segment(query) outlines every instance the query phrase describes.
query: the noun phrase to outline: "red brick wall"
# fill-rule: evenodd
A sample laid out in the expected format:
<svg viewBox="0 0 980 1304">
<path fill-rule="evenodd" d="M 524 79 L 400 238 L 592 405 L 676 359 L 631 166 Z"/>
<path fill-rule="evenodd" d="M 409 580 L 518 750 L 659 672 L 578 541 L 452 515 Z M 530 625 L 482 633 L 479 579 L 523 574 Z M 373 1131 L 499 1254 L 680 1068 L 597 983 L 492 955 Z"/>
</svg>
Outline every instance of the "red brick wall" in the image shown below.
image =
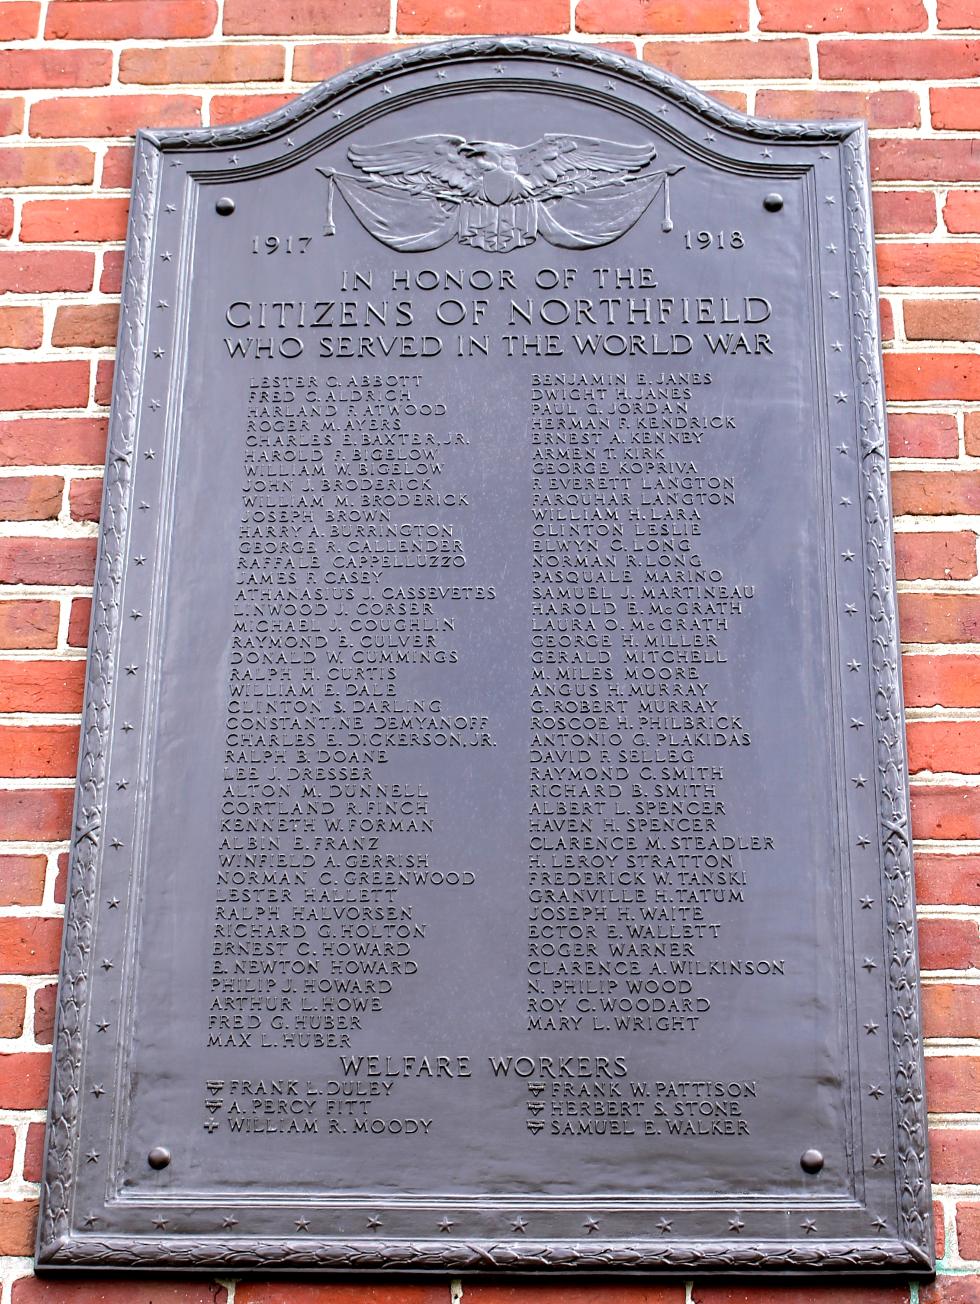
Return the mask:
<svg viewBox="0 0 980 1304">
<path fill-rule="evenodd" d="M 576 0 L 396 0 L 322 0 L 0 0 L 0 886 L 0 1132 L 0 1304 L 450 1304 L 684 1304 L 803 1304 L 980 1304 L 980 584 L 976 575 L 980 500 L 980 8 L 977 0 Z M 30 1273 L 64 875 L 131 156 L 130 135 L 138 125 L 228 123 L 267 111 L 337 70 L 413 41 L 455 33 L 572 34 L 659 63 L 739 108 L 777 117 L 867 116 L 871 126 L 911 757 L 940 1275 L 935 1287 L 801 1287 L 473 1285 L 385 1286 L 35 1282 Z"/>
</svg>

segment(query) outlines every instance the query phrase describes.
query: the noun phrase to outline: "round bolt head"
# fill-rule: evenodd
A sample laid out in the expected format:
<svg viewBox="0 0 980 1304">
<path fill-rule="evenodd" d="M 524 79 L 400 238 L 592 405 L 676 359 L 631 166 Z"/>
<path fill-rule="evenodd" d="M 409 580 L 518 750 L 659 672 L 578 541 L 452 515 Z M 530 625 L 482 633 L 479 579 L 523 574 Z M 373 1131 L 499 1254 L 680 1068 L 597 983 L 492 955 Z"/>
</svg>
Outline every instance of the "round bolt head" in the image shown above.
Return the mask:
<svg viewBox="0 0 980 1304">
<path fill-rule="evenodd" d="M 765 196 L 763 203 L 763 207 L 770 212 L 776 212 L 782 209 L 784 204 L 783 197 L 779 194 L 774 192 Z"/>
<path fill-rule="evenodd" d="M 150 1167 L 157 1170 L 163 1169 L 169 1165 L 172 1157 L 170 1150 L 162 1146 L 157 1146 L 151 1149 L 147 1157 L 147 1161 Z"/>
<path fill-rule="evenodd" d="M 215 204 L 215 209 L 218 214 L 222 216 L 228 216 L 234 213 L 236 206 L 234 199 L 227 196 L 218 199 Z"/>
<path fill-rule="evenodd" d="M 819 1172 L 824 1167 L 824 1158 L 821 1152 L 816 1149 L 807 1149 L 801 1157 L 800 1162 L 801 1166 L 805 1172 L 812 1174 Z"/>
</svg>

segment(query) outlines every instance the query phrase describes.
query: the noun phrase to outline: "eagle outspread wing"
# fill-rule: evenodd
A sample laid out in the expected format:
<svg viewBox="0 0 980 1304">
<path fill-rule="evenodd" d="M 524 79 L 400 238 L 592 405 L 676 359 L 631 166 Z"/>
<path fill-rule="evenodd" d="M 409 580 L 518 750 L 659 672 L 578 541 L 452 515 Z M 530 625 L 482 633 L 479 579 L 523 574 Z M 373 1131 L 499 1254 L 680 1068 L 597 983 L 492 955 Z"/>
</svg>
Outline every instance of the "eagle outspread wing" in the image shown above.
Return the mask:
<svg viewBox="0 0 980 1304">
<path fill-rule="evenodd" d="M 548 192 L 561 193 L 566 190 L 581 191 L 623 180 L 642 169 L 656 157 L 656 145 L 628 145 L 594 138 L 557 134 L 547 134 L 533 144 L 514 150 L 520 174 L 529 182 L 531 195 L 547 198 Z"/>
<path fill-rule="evenodd" d="M 462 152 L 467 142 L 459 136 L 436 134 L 369 146 L 350 145 L 347 156 L 353 165 L 376 180 L 416 194 L 426 194 L 434 198 L 463 198 L 475 194 L 479 187 L 479 169 L 473 160 Z"/>
</svg>

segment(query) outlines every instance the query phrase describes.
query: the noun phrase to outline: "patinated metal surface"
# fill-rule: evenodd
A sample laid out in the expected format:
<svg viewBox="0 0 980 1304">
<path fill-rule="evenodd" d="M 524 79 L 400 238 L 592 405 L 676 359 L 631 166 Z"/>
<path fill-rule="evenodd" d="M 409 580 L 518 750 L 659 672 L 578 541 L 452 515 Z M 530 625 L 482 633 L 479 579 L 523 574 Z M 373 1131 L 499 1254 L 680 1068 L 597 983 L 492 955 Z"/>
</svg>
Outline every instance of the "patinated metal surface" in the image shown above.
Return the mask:
<svg viewBox="0 0 980 1304">
<path fill-rule="evenodd" d="M 531 40 L 479 40 L 410 50 L 348 73 L 271 116 L 233 129 L 142 133 L 138 143 L 85 712 L 39 1252 L 42 1267 L 471 1271 L 929 1272 L 931 1259 L 906 773 L 864 127 L 745 119 L 664 73 L 594 49 Z"/>
</svg>

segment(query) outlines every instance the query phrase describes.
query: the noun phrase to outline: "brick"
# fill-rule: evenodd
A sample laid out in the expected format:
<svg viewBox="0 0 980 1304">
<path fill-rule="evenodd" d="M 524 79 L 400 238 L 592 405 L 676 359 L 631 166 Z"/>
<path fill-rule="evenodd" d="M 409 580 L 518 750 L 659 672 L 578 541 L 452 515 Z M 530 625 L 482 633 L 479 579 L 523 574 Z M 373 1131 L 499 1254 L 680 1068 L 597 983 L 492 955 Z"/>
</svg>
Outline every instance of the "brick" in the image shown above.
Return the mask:
<svg viewBox="0 0 980 1304">
<path fill-rule="evenodd" d="M 129 145 L 109 145 L 104 156 L 100 184 L 102 189 L 130 189 L 132 184 L 134 157 L 134 147 Z"/>
<path fill-rule="evenodd" d="M 48 520 L 56 518 L 60 511 L 64 480 L 59 476 L 13 476 L 0 478 L 0 520 Z"/>
<path fill-rule="evenodd" d="M 5 1181 L 11 1176 L 13 1169 L 16 1135 L 13 1128 L 6 1125 L 0 1125 L 0 1181 Z"/>
<path fill-rule="evenodd" d="M 0 648 L 27 649 L 51 648 L 56 647 L 59 621 L 59 604 L 43 600 L 0 600 Z"/>
<path fill-rule="evenodd" d="M 904 234 L 931 233 L 936 229 L 937 217 L 936 197 L 931 193 L 922 191 L 885 191 L 875 190 L 872 194 L 875 228 L 878 234 Z"/>
<path fill-rule="evenodd" d="M 0 464 L 11 466 L 20 465 L 99 465 L 104 463 L 107 432 L 106 418 L 60 417 L 20 417 L 13 420 L 0 420 Z"/>
<path fill-rule="evenodd" d="M 3 956 L 4 970 L 9 973 L 29 975 L 49 974 L 57 971 L 60 953 L 62 922 L 60 918 L 14 916 L 16 917 L 0 917 L 0 952 Z"/>
<path fill-rule="evenodd" d="M 903 641 L 913 643 L 941 643 L 980 642 L 980 598 L 971 594 L 941 593 L 934 594 L 917 592 L 899 594 L 900 633 Z"/>
<path fill-rule="evenodd" d="M 120 241 L 125 238 L 128 213 L 128 200 L 120 198 L 94 197 L 84 198 L 26 201 L 22 210 L 20 237 L 23 242 L 89 241 L 94 242 Z"/>
<path fill-rule="evenodd" d="M 939 458 L 956 457 L 958 450 L 958 434 L 955 417 L 948 413 L 905 412 L 888 414 L 889 449 L 892 457 Z"/>
<path fill-rule="evenodd" d="M 905 335 L 911 339 L 921 339 L 959 341 L 980 341 L 980 299 L 939 299 L 923 300 L 916 299 L 904 301 Z"/>
<path fill-rule="evenodd" d="M 104 1276 L 90 1281 L 70 1281 L 62 1279 L 43 1279 L 24 1277 L 13 1282 L 11 1304 L 227 1304 L 227 1290 L 216 1283 L 201 1281 L 161 1281 L 159 1277 L 143 1281 L 138 1279 L 112 1280 Z M 330 1304 L 331 1287 L 322 1286 L 324 1304 Z M 288 1300 L 288 1296 L 280 1295 L 281 1300 Z M 291 1289 L 284 1286 L 279 1290 Z"/>
<path fill-rule="evenodd" d="M 965 353 L 932 353 L 892 352 L 884 357 L 884 368 L 886 391 L 890 399 L 897 401 L 964 400 L 980 400 L 980 368 L 976 367 L 976 355 Z"/>
<path fill-rule="evenodd" d="M 269 94 L 217 95 L 212 98 L 210 106 L 210 124 L 216 126 L 239 122 L 262 116 L 276 110 L 296 97 L 287 93 Z"/>
<path fill-rule="evenodd" d="M 88 598 L 74 598 L 71 605 L 67 642 L 72 647 L 87 648 L 91 620 L 92 600 Z"/>
<path fill-rule="evenodd" d="M 980 838 L 980 788 L 937 785 L 922 786 L 916 785 L 912 787 L 912 828 L 914 838 L 951 840 Z"/>
<path fill-rule="evenodd" d="M 921 654 L 904 657 L 903 662 L 903 673 L 906 704 L 911 707 L 922 706 L 972 707 L 980 705 L 980 657 L 973 655 L 946 655 L 934 656 Z"/>
<path fill-rule="evenodd" d="M 0 197 L 0 239 L 5 239 L 10 237 L 13 231 L 14 211 L 13 202 L 11 198 L 7 197 Z"/>
<path fill-rule="evenodd" d="M 47 861 L 46 856 L 29 854 L 0 855 L 0 905 L 7 906 L 14 905 L 27 906 L 40 904 L 43 898 Z"/>
<path fill-rule="evenodd" d="M 30 713 L 43 712 L 76 713 L 81 709 L 83 694 L 85 663 L 81 659 L 33 660 L 0 660 L 0 712 L 19 712 Z"/>
<path fill-rule="evenodd" d="M 24 1162 L 24 1177 L 26 1181 L 40 1182 L 41 1177 L 43 1161 L 44 1137 L 44 1124 L 40 1122 L 32 1122 L 28 1127 L 25 1147 Z"/>
<path fill-rule="evenodd" d="M 977 0 L 938 0 L 937 11 L 937 22 L 940 29 L 974 29 L 980 27 L 980 5 Z"/>
<path fill-rule="evenodd" d="M 38 1045 L 52 1045 L 54 1038 L 54 1029 L 57 1001 L 57 982 L 38 987 L 35 992 L 33 1017 L 34 1039 Z"/>
<path fill-rule="evenodd" d="M 926 1057 L 925 1063 L 927 1096 L 929 1112 L 942 1114 L 975 1112 L 980 1104 L 980 1079 L 977 1075 L 980 1062 L 976 1057 L 963 1055 L 933 1056 Z"/>
<path fill-rule="evenodd" d="M 896 470 L 892 475 L 892 493 L 894 510 L 897 515 L 943 515 L 980 513 L 980 472 L 926 471 Z"/>
<path fill-rule="evenodd" d="M 923 971 L 947 970 L 968 970 L 977 968 L 980 963 L 980 941 L 976 922 L 964 919 L 930 918 L 918 920 L 918 929 L 920 963 Z"/>
<path fill-rule="evenodd" d="M 797 1285 L 767 1284 L 763 1286 L 737 1283 L 727 1284 L 705 1284 L 694 1282 L 692 1296 L 693 1304 L 908 1304 L 908 1286 L 896 1285 L 891 1286 L 863 1284 L 843 1285 L 825 1283 L 802 1289 Z"/>
<path fill-rule="evenodd" d="M 670 34 L 742 32 L 748 30 L 748 0 L 688 0 L 683 4 L 666 4 L 661 0 L 579 0 L 575 12 L 575 25 L 578 31 L 593 33 L 611 31 L 642 34 Z"/>
<path fill-rule="evenodd" d="M 690 79 L 737 80 L 748 78 L 780 78 L 809 77 L 811 73 L 809 48 L 804 38 L 759 40 L 728 40 L 692 42 L 651 41 L 643 46 L 643 58 L 679 76 Z"/>
<path fill-rule="evenodd" d="M 980 159 L 972 141 L 967 139 L 937 139 L 875 138 L 870 141 L 871 172 L 873 181 L 896 181 L 918 180 L 931 182 L 944 181 L 968 181 L 980 179 Z"/>
<path fill-rule="evenodd" d="M 33 105 L 30 115 L 30 134 L 37 137 L 101 137 L 133 135 L 139 127 L 199 125 L 201 118 L 201 101 L 199 96 L 176 94 L 151 94 L 109 95 L 86 97 L 59 97 L 41 100 Z M 122 0 L 103 0 L 108 7 Z M 86 0 L 68 0 L 74 5 Z"/>
<path fill-rule="evenodd" d="M 948 231 L 952 233 L 980 233 L 980 190 L 953 190 L 948 193 L 943 209 L 943 218 Z"/>
<path fill-rule="evenodd" d="M 927 27 L 927 15 L 921 0 L 890 0 L 886 6 L 871 0 L 839 0 L 829 5 L 823 0 L 759 0 L 760 30 L 768 31 L 843 32 L 860 33 L 877 32 L 920 31 Z"/>
<path fill-rule="evenodd" d="M 407 47 L 405 42 L 371 42 L 347 43 L 332 42 L 313 45 L 298 46 L 294 51 L 292 77 L 297 82 L 318 82 L 363 62 L 383 56 Z"/>
<path fill-rule="evenodd" d="M 107 359 L 98 361 L 96 368 L 96 380 L 94 394 L 95 402 L 101 406 L 108 407 L 111 402 L 114 368 L 114 362 Z"/>
<path fill-rule="evenodd" d="M 947 38 L 907 40 L 909 39 L 829 40 L 818 42 L 818 64 L 820 77 L 832 79 L 877 80 L 896 80 L 902 82 L 921 79 L 947 80 L 977 77 L 980 73 L 980 40 L 958 40 Z"/>
<path fill-rule="evenodd" d="M 882 345 L 892 342 L 895 336 L 894 321 L 894 312 L 890 301 L 883 299 L 879 299 L 879 320 Z"/>
<path fill-rule="evenodd" d="M 0 583 L 84 585 L 91 586 L 93 581 L 96 549 L 96 539 L 25 537 L 0 538 Z"/>
<path fill-rule="evenodd" d="M 208 45 L 204 46 L 139 47 L 126 49 L 121 52 L 119 82 L 160 85 L 234 82 L 279 81 L 283 79 L 285 68 L 285 49 L 279 45 Z"/>
<path fill-rule="evenodd" d="M 0 1038 L 18 1038 L 23 1032 L 26 1008 L 26 990 L 23 985 L 3 983 L 0 987 Z M 2 1151 L 2 1137 L 0 1137 L 0 1167 L 4 1157 Z"/>
<path fill-rule="evenodd" d="M 764 89 L 757 92 L 755 111 L 758 116 L 780 119 L 809 120 L 866 118 L 871 127 L 880 129 L 919 126 L 919 100 L 912 92 L 900 90 L 858 91 L 808 89 Z M 935 215 L 934 200 L 932 208 Z"/>
<path fill-rule="evenodd" d="M 679 1284 L 578 1284 L 559 1285 L 540 1282 L 531 1290 L 525 1285 L 510 1283 L 466 1283 L 464 1293 L 465 1304 L 683 1304 L 685 1294 L 683 1286 Z M 360 1304 L 359 1300 L 352 1296 L 349 1304 Z M 391 1304 L 402 1304 L 396 1295 Z M 348 1304 L 345 1298 L 341 1304 Z"/>
<path fill-rule="evenodd" d="M 449 1304 L 449 1284 L 414 1284 L 365 1283 L 356 1285 L 288 1282 L 242 1282 L 236 1286 L 236 1304 Z M 468 1283 L 466 1293 L 477 1292 L 477 1287 Z M 542 1304 L 551 1304 L 546 1287 Z"/>
<path fill-rule="evenodd" d="M 248 35 L 332 35 L 385 32 L 389 22 L 389 8 L 387 0 L 264 0 L 260 5 L 251 0 L 225 0 L 223 27 L 225 34 Z M 438 30 L 461 34 L 467 29 L 456 25 L 456 19 L 450 4 Z M 567 30 L 567 4 L 566 17 L 562 30 Z"/>
<path fill-rule="evenodd" d="M 57 146 L 0 146 L 0 187 L 40 187 L 90 184 L 94 178 L 94 154 L 92 150 L 78 145 Z"/>
<path fill-rule="evenodd" d="M 213 33 L 217 15 L 216 0 L 127 0 L 52 0 L 48 8 L 44 33 L 48 39 L 77 40 L 162 39 L 204 37 Z"/>
<path fill-rule="evenodd" d="M 69 857 L 67 852 L 58 853 L 57 862 L 57 870 L 54 888 L 54 899 L 57 904 L 65 905 L 67 897 L 67 885 L 69 873 Z"/>
<path fill-rule="evenodd" d="M 919 1304 L 980 1304 L 980 1276 L 969 1276 L 961 1275 L 951 1276 L 941 1275 L 933 1284 L 924 1284 L 920 1287 Z"/>
<path fill-rule="evenodd" d="M 967 1260 L 980 1260 L 980 1203 L 966 1202 L 959 1202 L 956 1207 L 957 1239 L 960 1257 Z"/>
<path fill-rule="evenodd" d="M 0 1255 L 17 1256 L 28 1256 L 33 1253 L 38 1207 L 38 1201 L 31 1199 L 0 1199 Z"/>
<path fill-rule="evenodd" d="M 80 49 L 62 48 L 0 50 L 0 85 L 7 89 L 77 88 L 109 85 L 112 73 L 112 52 L 106 49 L 98 50 L 89 47 Z"/>
<path fill-rule="evenodd" d="M 980 87 L 951 87 L 947 88 L 931 88 L 930 93 L 930 107 L 932 122 L 934 128 L 948 130 L 975 131 L 980 130 Z"/>
<path fill-rule="evenodd" d="M 93 284 L 95 262 L 93 253 L 81 251 L 34 251 L 12 250 L 0 252 L 0 292 L 27 293 L 42 293 L 84 291 L 90 290 Z"/>
<path fill-rule="evenodd" d="M 13 306 L 0 308 L 0 347 L 5 348 L 31 349 L 39 347 L 43 334 L 43 315 L 39 307 Z"/>
<path fill-rule="evenodd" d="M 4 3 L 0 3 L 0 41 L 30 40 L 38 35 L 40 15 L 40 4 L 29 0 L 8 0 Z"/>
<path fill-rule="evenodd" d="M 24 122 L 25 100 L 21 97 L 2 97 L 0 101 L 0 136 L 10 136 L 18 134 L 22 131 Z"/>
<path fill-rule="evenodd" d="M 606 51 L 612 53 L 625 54 L 634 58 L 636 57 L 636 42 L 629 40 L 620 41 L 610 40 L 596 42 L 594 48 Z"/>
<path fill-rule="evenodd" d="M 124 262 L 124 252 L 120 250 L 107 250 L 103 258 L 103 269 L 99 283 L 99 288 L 102 293 L 118 295 L 121 291 Z"/>
<path fill-rule="evenodd" d="M 930 984 L 923 985 L 922 992 L 923 1024 L 926 1037 L 941 1037 L 974 1038 L 980 1037 L 980 985 L 948 983 Z"/>
<path fill-rule="evenodd" d="M 711 87 L 705 90 L 710 97 L 742 112 L 748 112 L 748 99 L 746 93 L 725 88 Z"/>
<path fill-rule="evenodd" d="M 50 409 L 85 406 L 88 400 L 89 386 L 89 365 L 87 361 L 74 360 L 62 362 L 20 362 L 0 364 L 0 400 L 8 409 Z"/>
<path fill-rule="evenodd" d="M 0 1054 L 0 1109 L 41 1109 L 47 1105 L 51 1057 L 50 1052 L 22 1052 L 9 1054 Z"/>
<path fill-rule="evenodd" d="M 896 536 L 896 574 L 899 579 L 967 579 L 977 575 L 977 535 L 967 531 L 951 533 L 929 532 L 902 532 Z"/>
<path fill-rule="evenodd" d="M 102 477 L 97 477 L 72 479 L 69 492 L 71 519 L 92 522 L 98 521 L 100 516 L 102 493 Z"/>
<path fill-rule="evenodd" d="M 57 347 L 86 347 L 90 348 L 109 347 L 115 345 L 118 329 L 119 307 L 114 303 L 101 304 L 65 305 L 58 308 L 52 334 L 52 344 Z"/>
<path fill-rule="evenodd" d="M 944 905 L 980 905 L 980 856 L 935 854 L 919 852 L 915 858 L 917 898 L 921 904 Z M 919 725 L 932 722 L 909 722 Z M 973 762 L 975 767 L 978 758 L 974 755 Z M 974 724 L 977 728 L 977 722 L 958 722 Z"/>
<path fill-rule="evenodd" d="M 62 725 L 48 725 L 12 726 L 0 725 L 0 777 L 28 778 L 69 777 L 74 776 L 77 766 L 78 729 L 74 726 Z"/>
</svg>

